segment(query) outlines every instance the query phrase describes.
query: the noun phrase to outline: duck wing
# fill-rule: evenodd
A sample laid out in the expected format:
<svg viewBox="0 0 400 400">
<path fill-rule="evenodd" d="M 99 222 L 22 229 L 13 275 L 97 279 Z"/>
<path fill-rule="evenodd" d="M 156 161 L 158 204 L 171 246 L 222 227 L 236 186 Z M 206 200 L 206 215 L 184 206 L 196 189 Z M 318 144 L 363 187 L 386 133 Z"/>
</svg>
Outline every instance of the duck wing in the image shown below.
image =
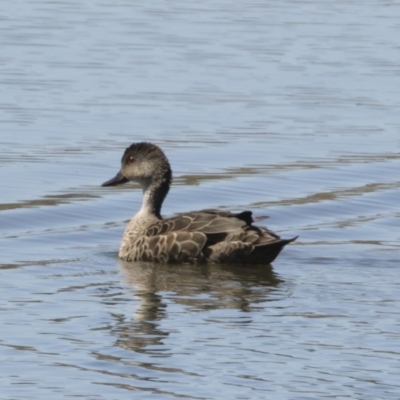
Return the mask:
<svg viewBox="0 0 400 400">
<path fill-rule="evenodd" d="M 233 213 L 215 210 L 204 210 L 197 212 L 191 212 L 183 214 L 179 214 L 174 217 L 158 221 L 150 226 L 145 233 L 148 236 L 153 236 L 170 232 L 182 231 L 193 232 L 202 232 L 206 234 L 227 233 L 234 232 L 242 229 L 247 226 L 250 226 L 253 221 L 251 211 L 245 211 L 237 214 Z"/>
<path fill-rule="evenodd" d="M 216 210 L 203 210 L 203 211 L 180 214 L 174 217 L 158 221 L 150 226 L 145 234 L 149 243 L 145 246 L 149 251 L 148 256 L 144 255 L 143 259 L 156 260 L 160 257 L 168 262 L 188 262 L 206 260 L 211 262 L 270 263 L 275 259 L 284 246 L 295 239 L 282 239 L 278 235 L 266 228 L 253 225 L 252 211 L 246 211 L 239 213 L 233 213 Z"/>
</svg>

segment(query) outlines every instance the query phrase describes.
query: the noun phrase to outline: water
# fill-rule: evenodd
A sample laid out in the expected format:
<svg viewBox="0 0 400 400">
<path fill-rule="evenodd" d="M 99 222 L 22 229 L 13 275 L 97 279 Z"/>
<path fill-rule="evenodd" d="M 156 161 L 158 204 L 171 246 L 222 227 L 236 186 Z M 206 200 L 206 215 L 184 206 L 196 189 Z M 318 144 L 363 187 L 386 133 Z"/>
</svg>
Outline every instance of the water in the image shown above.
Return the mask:
<svg viewBox="0 0 400 400">
<path fill-rule="evenodd" d="M 0 84 L 0 175 L 2 186 L 0 207 L 1 399 L 54 399 L 69 398 L 102 399 L 163 398 L 224 399 L 398 399 L 400 362 L 399 275 L 400 236 L 398 200 L 400 196 L 399 75 L 398 43 L 400 6 L 393 2 L 256 2 L 245 4 L 224 1 L 135 3 L 123 0 L 117 2 L 37 1 L 0 2 Z M 100 184 L 116 174 L 123 149 L 134 141 L 154 141 L 165 150 L 174 169 L 174 185 L 164 205 L 164 215 L 210 207 L 233 210 L 253 209 L 255 216 L 270 215 L 267 225 L 285 237 L 301 236 L 283 251 L 272 267 L 192 266 L 166 266 L 118 261 L 117 250 L 124 225 L 141 203 L 140 191 L 133 185 L 101 189 Z"/>
</svg>

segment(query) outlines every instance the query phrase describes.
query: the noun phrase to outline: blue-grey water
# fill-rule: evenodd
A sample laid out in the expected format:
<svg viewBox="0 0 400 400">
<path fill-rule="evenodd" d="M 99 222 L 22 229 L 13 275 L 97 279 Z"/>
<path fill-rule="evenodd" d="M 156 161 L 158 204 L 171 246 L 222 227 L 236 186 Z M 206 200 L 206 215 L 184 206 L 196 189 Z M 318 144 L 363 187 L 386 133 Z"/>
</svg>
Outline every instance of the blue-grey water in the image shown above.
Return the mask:
<svg viewBox="0 0 400 400">
<path fill-rule="evenodd" d="M 281 1 L 277 2 L 187 1 L 170 2 L 17 0 L 0 4 L 0 398 L 10 400 L 82 398 L 92 400 L 148 399 L 400 399 L 400 346 L 400 175 L 400 3 L 393 1 Z M 205 208 L 236 210 L 252 209 L 256 216 L 269 215 L 267 226 L 285 237 L 300 236 L 294 244 L 288 245 L 272 266 L 170 266 L 121 262 L 116 255 L 125 224 L 141 204 L 141 192 L 134 184 L 105 189 L 99 185 L 117 172 L 122 151 L 134 141 L 153 141 L 164 149 L 174 169 L 174 184 L 163 208 L 164 215 Z"/>
</svg>

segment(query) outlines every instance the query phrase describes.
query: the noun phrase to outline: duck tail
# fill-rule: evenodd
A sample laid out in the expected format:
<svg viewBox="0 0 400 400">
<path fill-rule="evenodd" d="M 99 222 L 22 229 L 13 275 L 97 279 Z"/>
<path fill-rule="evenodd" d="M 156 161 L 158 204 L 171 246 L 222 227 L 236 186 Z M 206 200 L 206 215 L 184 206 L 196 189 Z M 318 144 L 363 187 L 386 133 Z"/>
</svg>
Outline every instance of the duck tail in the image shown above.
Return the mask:
<svg viewBox="0 0 400 400">
<path fill-rule="evenodd" d="M 280 239 L 273 242 L 263 243 L 264 244 L 255 245 L 253 252 L 249 256 L 250 259 L 249 262 L 254 263 L 258 263 L 269 264 L 273 262 L 280 253 L 285 246 L 290 243 L 296 240 L 298 236 L 290 239 Z"/>
</svg>

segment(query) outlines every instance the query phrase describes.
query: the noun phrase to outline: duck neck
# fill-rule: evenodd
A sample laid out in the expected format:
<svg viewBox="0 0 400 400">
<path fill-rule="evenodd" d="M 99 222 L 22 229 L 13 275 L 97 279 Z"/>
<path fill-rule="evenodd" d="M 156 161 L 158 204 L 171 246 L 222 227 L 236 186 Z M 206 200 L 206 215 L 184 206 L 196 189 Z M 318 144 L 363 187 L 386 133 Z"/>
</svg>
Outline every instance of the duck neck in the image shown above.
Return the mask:
<svg viewBox="0 0 400 400">
<path fill-rule="evenodd" d="M 139 214 L 144 217 L 155 217 L 162 220 L 161 214 L 161 210 L 162 204 L 169 190 L 170 185 L 170 181 L 165 178 L 146 184 L 142 184 L 143 190 L 143 199 L 141 208 Z"/>
</svg>

